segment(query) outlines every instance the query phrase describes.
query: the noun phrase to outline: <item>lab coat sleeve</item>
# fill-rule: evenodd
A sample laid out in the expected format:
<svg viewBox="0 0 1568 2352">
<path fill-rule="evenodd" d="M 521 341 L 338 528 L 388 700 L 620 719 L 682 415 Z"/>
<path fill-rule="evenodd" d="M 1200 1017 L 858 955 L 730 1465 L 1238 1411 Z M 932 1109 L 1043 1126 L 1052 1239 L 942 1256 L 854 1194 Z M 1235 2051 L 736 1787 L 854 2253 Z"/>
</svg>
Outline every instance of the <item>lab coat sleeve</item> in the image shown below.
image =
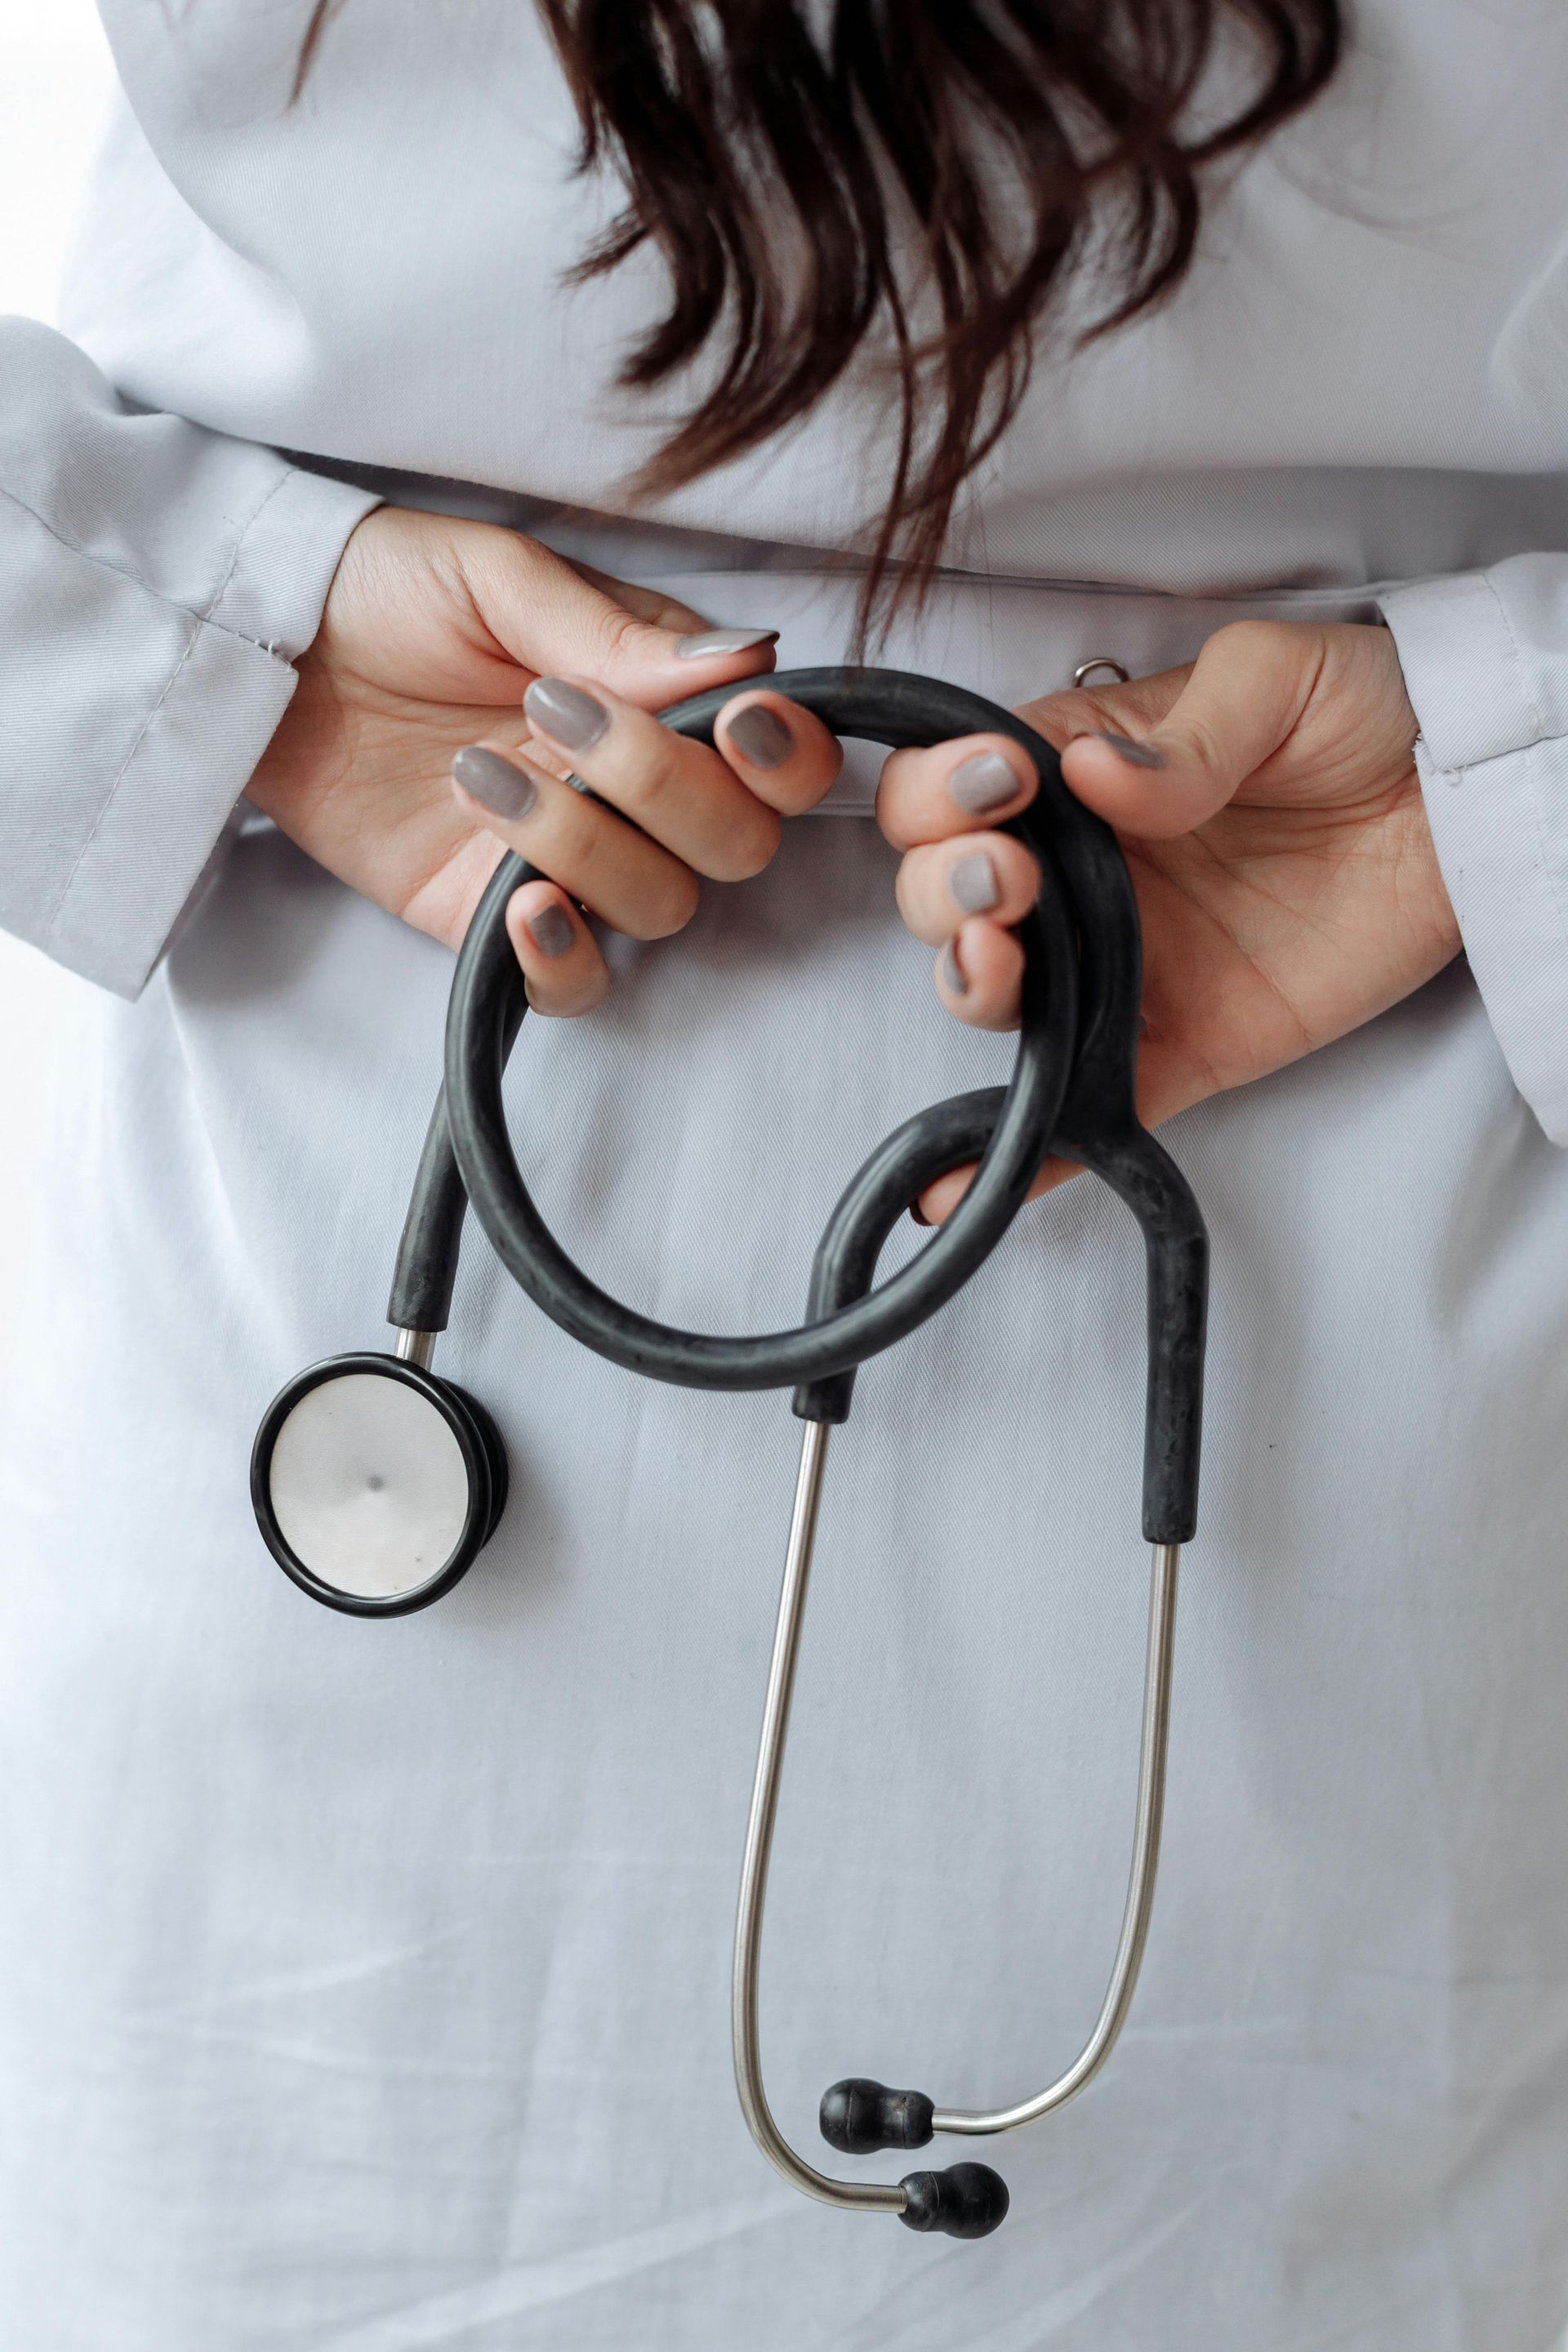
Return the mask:
<svg viewBox="0 0 1568 2352">
<path fill-rule="evenodd" d="M 1419 729 L 1416 762 L 1436 849 L 1474 978 L 1515 1083 L 1552 1141 L 1568 1146 L 1568 554 L 1515 556 L 1488 570 L 1405 585 L 1384 595 L 1383 612 L 1395 639 Z"/>
<path fill-rule="evenodd" d="M 80 349 L 34 320 L 0 320 L 0 924 L 69 967 L 124 996 L 140 990 L 213 857 L 237 803 L 295 688 L 292 661 L 311 641 L 343 543 L 375 498 L 292 467 L 272 451 L 122 403 Z"/>
</svg>

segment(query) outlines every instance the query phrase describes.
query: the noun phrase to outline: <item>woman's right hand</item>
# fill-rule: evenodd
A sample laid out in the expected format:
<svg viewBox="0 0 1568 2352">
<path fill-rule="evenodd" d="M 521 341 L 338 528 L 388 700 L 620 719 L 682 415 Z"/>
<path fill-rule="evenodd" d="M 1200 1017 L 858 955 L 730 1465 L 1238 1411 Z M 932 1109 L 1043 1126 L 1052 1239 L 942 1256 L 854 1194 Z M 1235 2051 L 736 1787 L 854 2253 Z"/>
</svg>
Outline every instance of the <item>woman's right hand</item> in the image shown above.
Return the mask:
<svg viewBox="0 0 1568 2352">
<path fill-rule="evenodd" d="M 509 929 L 539 1011 L 584 1012 L 604 994 L 608 972 L 580 908 L 638 939 L 678 930 L 695 909 L 700 878 L 739 879 L 761 870 L 778 845 L 781 816 L 814 805 L 838 772 L 838 745 L 813 718 L 763 688 L 740 692 L 720 718 L 717 752 L 673 735 L 647 714 L 700 690 L 765 673 L 772 664 L 772 632 L 717 630 L 677 602 L 576 567 L 526 536 L 498 527 L 382 507 L 349 538 L 293 699 L 247 792 L 318 863 L 380 906 L 456 949 L 504 846 L 515 847 L 552 878 L 521 887 L 509 906 Z M 593 801 L 564 782 L 574 773 L 594 789 Z"/>
</svg>

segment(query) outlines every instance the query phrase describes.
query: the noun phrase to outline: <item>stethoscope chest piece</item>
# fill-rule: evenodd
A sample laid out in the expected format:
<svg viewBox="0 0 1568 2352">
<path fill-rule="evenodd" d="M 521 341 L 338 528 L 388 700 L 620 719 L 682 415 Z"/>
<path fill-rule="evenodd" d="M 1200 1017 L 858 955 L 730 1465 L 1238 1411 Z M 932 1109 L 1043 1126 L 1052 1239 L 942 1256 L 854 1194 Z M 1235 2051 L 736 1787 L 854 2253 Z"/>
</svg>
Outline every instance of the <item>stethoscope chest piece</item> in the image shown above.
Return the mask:
<svg viewBox="0 0 1568 2352">
<path fill-rule="evenodd" d="M 489 1415 L 467 1392 L 414 1362 L 373 1351 L 333 1357 L 301 1372 L 275 1397 L 258 1430 L 252 1458 L 251 1488 L 258 1526 L 275 1559 L 293 1580 L 321 1602 L 355 1616 L 395 1616 L 421 1609 L 452 1590 L 487 1543 L 504 1507 L 508 1483 L 505 1454 Z"/>
</svg>

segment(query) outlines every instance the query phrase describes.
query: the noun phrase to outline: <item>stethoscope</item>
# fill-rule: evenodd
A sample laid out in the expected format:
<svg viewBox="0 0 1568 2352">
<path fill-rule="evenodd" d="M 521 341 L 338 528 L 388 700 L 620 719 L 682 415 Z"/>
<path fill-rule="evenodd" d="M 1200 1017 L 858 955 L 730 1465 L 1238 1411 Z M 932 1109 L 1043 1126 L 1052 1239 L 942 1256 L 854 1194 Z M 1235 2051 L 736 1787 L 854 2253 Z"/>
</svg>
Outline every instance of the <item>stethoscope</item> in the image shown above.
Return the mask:
<svg viewBox="0 0 1568 2352">
<path fill-rule="evenodd" d="M 1072 2066 L 1037 2095 L 994 2110 L 941 2108 L 927 2095 L 856 2078 L 834 2084 L 821 2102 L 823 2137 L 844 2154 L 921 2147 L 937 2133 L 985 2137 L 1030 2123 L 1071 2099 L 1104 2065 L 1129 2011 L 1150 1926 L 1163 1802 L 1179 1550 L 1195 1530 L 1207 1271 L 1207 1235 L 1193 1192 L 1167 1152 L 1139 1124 L 1132 1094 L 1141 986 L 1141 933 L 1130 879 L 1111 832 L 1068 793 L 1053 750 L 1020 719 L 961 688 L 892 671 L 832 668 L 782 674 L 768 682 L 841 735 L 915 747 L 981 731 L 1007 734 L 1027 751 L 1040 772 L 1037 800 L 1009 826 L 1039 860 L 1038 904 L 1019 927 L 1026 955 L 1019 1045 L 1008 1087 L 955 1097 L 907 1121 L 873 1152 L 838 1201 L 816 1250 L 804 1324 L 784 1332 L 734 1338 L 686 1332 L 654 1321 L 607 1295 L 567 1255 L 541 1218 L 518 1168 L 503 1110 L 501 1077 L 527 1005 L 503 917 L 510 894 L 536 870 L 509 854 L 488 886 L 457 961 L 445 1034 L 445 1074 L 416 1180 L 387 1307 L 397 1351 L 343 1354 L 300 1371 L 268 1407 L 254 1444 L 250 1490 L 262 1538 L 294 1583 L 328 1607 L 363 1617 L 396 1617 L 427 1606 L 456 1585 L 493 1535 L 507 1500 L 507 1460 L 494 1422 L 475 1398 L 429 1368 L 436 1335 L 446 1328 L 468 1204 L 514 1280 L 564 1330 L 603 1357 L 643 1376 L 700 1390 L 794 1388 L 794 1412 L 805 1423 L 744 1852 L 734 1946 L 731 2028 L 740 2104 L 757 2145 L 794 2186 L 833 2207 L 896 2213 L 910 2228 L 970 2239 L 990 2233 L 1008 2210 L 1005 2184 L 980 2163 L 911 2172 L 897 2183 L 837 2179 L 810 2166 L 780 2133 L 763 2087 L 757 2016 L 759 1959 L 770 1853 L 829 1431 L 848 1418 L 857 1368 L 922 1325 L 976 1272 L 1010 1226 L 1048 1149 L 1078 1161 L 1110 1184 L 1143 1228 L 1148 1272 L 1148 1367 L 1142 1515 L 1152 1561 L 1133 1855 L 1110 1982 L 1091 2034 Z M 979 1158 L 978 1172 L 954 1213 L 911 1262 L 873 1287 L 881 1246 L 905 1210 L 938 1175 Z M 662 715 L 671 729 L 705 742 L 732 686 L 692 697 Z"/>
</svg>

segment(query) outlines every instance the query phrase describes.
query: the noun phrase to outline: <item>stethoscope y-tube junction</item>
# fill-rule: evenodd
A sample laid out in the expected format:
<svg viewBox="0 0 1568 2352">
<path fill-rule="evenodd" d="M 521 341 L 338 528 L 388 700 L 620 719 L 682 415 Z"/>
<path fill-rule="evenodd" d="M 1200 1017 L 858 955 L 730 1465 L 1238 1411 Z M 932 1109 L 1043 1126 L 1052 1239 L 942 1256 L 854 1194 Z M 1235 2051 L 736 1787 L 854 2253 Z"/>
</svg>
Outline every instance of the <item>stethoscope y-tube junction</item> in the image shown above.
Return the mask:
<svg viewBox="0 0 1568 2352">
<path fill-rule="evenodd" d="M 848 1416 L 858 1367 L 905 1339 L 956 1295 L 1006 1234 L 1048 1151 L 1080 1162 L 1116 1190 L 1144 1232 L 1150 1330 L 1142 1516 L 1154 1556 L 1133 1861 L 1121 1937 L 1101 2014 L 1079 2060 L 1043 2093 L 997 2111 L 942 2110 L 927 2096 L 857 2079 L 835 2085 L 822 2102 L 824 2137 L 845 2154 L 924 2145 L 934 2132 L 979 2135 L 1011 2129 L 1062 2105 L 1102 2066 L 1126 2015 L 1148 1931 L 1163 1805 L 1177 1555 L 1195 1529 L 1207 1264 L 1204 1222 L 1180 1171 L 1137 1120 L 1133 1088 L 1141 986 L 1141 939 L 1131 882 L 1112 835 L 1067 792 L 1054 751 L 1024 721 L 964 689 L 891 671 L 822 668 L 778 675 L 768 682 L 840 735 L 913 747 L 983 731 L 1008 735 L 1032 756 L 1041 778 L 1037 801 L 1008 826 L 1038 860 L 1042 889 L 1019 930 L 1026 955 L 1017 1052 L 1009 1084 L 944 1101 L 903 1125 L 872 1153 L 840 1199 L 816 1254 L 805 1322 L 772 1334 L 714 1336 L 664 1325 L 608 1295 L 569 1256 L 543 1222 L 518 1165 L 503 1108 L 502 1076 L 528 1005 L 504 922 L 510 898 L 535 870 L 513 855 L 501 861 L 476 912 L 458 960 L 447 1012 L 444 1072 L 398 1252 L 387 1318 L 399 1335 L 396 1357 L 359 1354 L 312 1366 L 281 1391 L 264 1418 L 252 1458 L 252 1496 L 265 1540 L 296 1585 L 331 1607 L 356 1615 L 408 1615 L 451 1590 L 491 1537 L 505 1501 L 506 1463 L 495 1425 L 473 1398 L 429 1369 L 436 1336 L 447 1328 L 468 1206 L 513 1279 L 563 1329 L 607 1360 L 647 1378 L 713 1391 L 792 1387 L 805 1437 L 751 1811 L 736 1931 L 732 2020 L 737 2084 L 749 2127 L 773 2165 L 805 2192 L 837 2206 L 897 2212 L 910 2228 L 973 2238 L 993 2231 L 1006 2212 L 1006 2188 L 982 2164 L 911 2173 L 898 2184 L 835 2180 L 810 2167 L 779 2134 L 762 2085 L 756 1987 L 768 1863 L 828 1433 Z M 878 1286 L 875 1267 L 890 1228 L 935 1176 L 973 1160 L 978 1171 L 952 1215 L 914 1258 Z M 675 731 L 710 743 L 729 688 L 693 698 L 662 715 Z"/>
</svg>

